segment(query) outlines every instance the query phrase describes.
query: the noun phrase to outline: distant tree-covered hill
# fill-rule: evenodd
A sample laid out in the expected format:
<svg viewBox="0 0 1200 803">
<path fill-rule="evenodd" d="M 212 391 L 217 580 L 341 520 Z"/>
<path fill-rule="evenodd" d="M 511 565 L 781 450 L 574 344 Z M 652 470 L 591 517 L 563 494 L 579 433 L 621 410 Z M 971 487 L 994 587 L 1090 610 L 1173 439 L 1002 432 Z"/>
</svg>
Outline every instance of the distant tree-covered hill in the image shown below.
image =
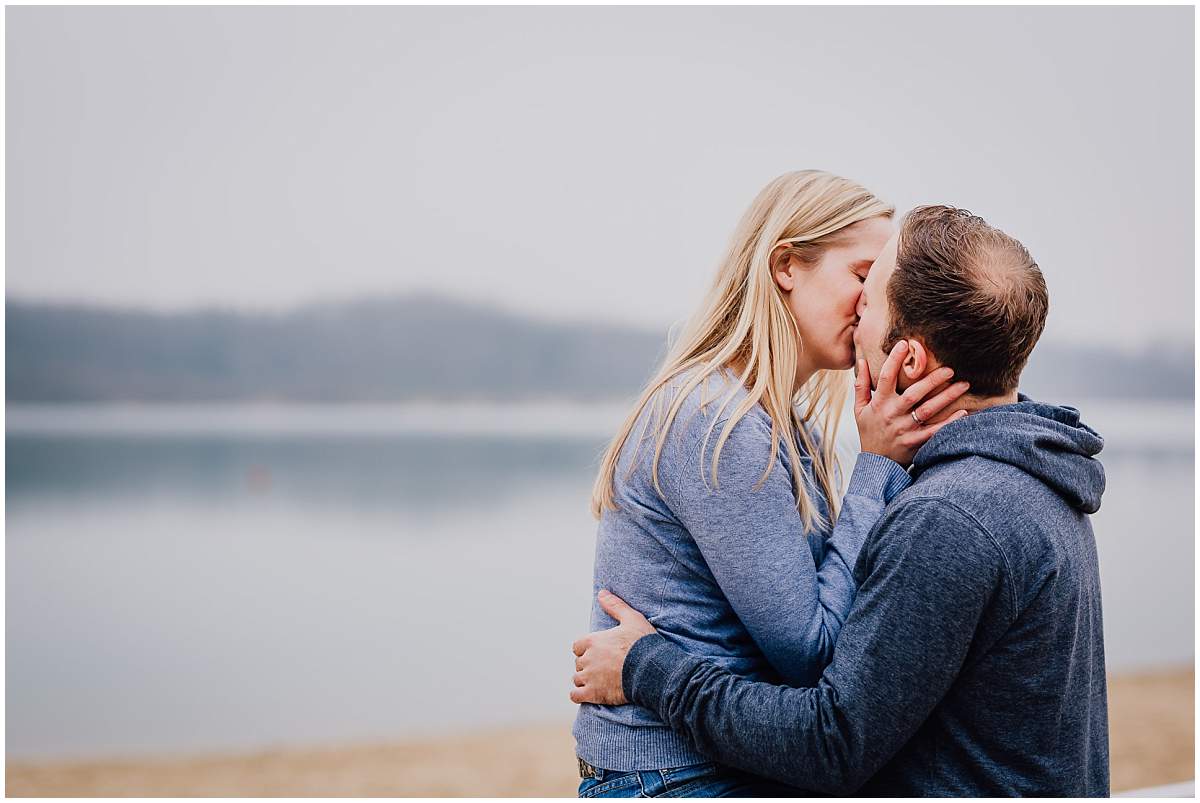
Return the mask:
<svg viewBox="0 0 1200 803">
<path fill-rule="evenodd" d="M 644 383 L 664 344 L 663 335 L 598 325 L 562 325 L 527 320 L 511 314 L 432 296 L 423 295 L 308 306 L 285 314 L 241 314 L 217 310 L 170 314 L 7 300 L 7 400 L 16 401 L 145 400 L 149 401 L 232 400 L 378 401 L 410 399 L 511 399 L 555 396 L 580 399 L 619 396 Z"/>
<path fill-rule="evenodd" d="M 639 389 L 665 354 L 666 334 L 605 325 L 548 323 L 427 294 L 314 305 L 283 314 L 249 314 L 210 310 L 175 314 L 6 300 L 7 401 L 211 401 L 260 400 L 331 401 L 593 399 L 628 397 Z M 1029 393 L 1061 401 L 1076 397 L 1191 398 L 1193 388 L 1192 345 L 1149 348 L 1138 354 L 1042 343 L 1035 352 L 1022 385 Z"/>
</svg>

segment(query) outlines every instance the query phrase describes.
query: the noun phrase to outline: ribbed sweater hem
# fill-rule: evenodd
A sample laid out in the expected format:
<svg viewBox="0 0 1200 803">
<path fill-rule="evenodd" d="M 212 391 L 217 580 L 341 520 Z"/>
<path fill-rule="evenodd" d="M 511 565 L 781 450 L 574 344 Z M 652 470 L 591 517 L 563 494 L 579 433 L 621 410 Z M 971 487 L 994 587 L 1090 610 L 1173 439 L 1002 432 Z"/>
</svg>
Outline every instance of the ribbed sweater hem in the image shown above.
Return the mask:
<svg viewBox="0 0 1200 803">
<path fill-rule="evenodd" d="M 596 707 L 585 705 L 579 712 L 573 728 L 578 756 L 595 767 L 616 771 L 653 770 L 687 766 L 704 763 L 711 760 L 690 746 L 686 739 L 664 725 L 627 725 L 602 718 L 593 713 Z"/>
</svg>

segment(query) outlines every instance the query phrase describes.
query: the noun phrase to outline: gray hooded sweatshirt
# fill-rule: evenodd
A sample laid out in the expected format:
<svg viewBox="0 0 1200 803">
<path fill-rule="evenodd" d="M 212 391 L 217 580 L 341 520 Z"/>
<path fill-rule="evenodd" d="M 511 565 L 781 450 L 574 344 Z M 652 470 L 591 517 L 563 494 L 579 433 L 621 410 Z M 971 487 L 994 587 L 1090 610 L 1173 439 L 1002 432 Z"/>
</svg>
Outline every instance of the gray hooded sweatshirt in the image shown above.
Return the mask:
<svg viewBox="0 0 1200 803">
<path fill-rule="evenodd" d="M 861 586 L 828 666 L 814 688 L 794 688 L 742 678 L 691 655 L 657 635 L 640 638 L 626 658 L 623 675 L 626 697 L 652 710 L 712 759 L 805 789 L 840 794 L 927 796 L 1107 796 L 1109 792 L 1108 730 L 1100 589 L 1096 547 L 1088 515 L 1099 508 L 1105 476 L 1096 456 L 1104 442 L 1071 408 L 1038 404 L 1021 395 L 1019 403 L 989 408 L 945 427 L 917 453 L 911 472 L 916 482 L 893 499 L 867 539 L 853 571 Z"/>
</svg>

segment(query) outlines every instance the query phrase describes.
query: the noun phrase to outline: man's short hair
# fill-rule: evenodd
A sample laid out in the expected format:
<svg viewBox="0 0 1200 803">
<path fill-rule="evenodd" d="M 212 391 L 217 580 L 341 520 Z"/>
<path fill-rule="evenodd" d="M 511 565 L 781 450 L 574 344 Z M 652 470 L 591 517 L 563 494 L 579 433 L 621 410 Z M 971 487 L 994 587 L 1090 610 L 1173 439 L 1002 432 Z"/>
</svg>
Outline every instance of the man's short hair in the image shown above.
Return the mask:
<svg viewBox="0 0 1200 803">
<path fill-rule="evenodd" d="M 896 267 L 886 287 L 893 324 L 882 346 L 885 354 L 902 338 L 919 337 L 939 360 L 956 371 L 954 379 L 970 382 L 970 394 L 984 397 L 1006 395 L 1016 390 L 1020 374 L 1044 328 L 1048 307 L 1048 293 L 1042 273 L 1023 244 L 965 210 L 944 206 L 922 206 L 911 211 L 901 222 Z"/>
</svg>

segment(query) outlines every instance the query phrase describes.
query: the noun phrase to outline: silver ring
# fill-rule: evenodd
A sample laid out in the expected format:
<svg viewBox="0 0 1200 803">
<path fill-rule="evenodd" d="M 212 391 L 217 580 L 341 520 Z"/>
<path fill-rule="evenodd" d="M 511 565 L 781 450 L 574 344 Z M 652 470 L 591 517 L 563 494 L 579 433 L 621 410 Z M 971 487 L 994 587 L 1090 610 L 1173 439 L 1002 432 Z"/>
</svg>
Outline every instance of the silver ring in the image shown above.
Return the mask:
<svg viewBox="0 0 1200 803">
<path fill-rule="evenodd" d="M 909 412 L 911 416 L 918 426 L 924 426 L 924 422 L 917 417 L 915 410 Z"/>
</svg>

